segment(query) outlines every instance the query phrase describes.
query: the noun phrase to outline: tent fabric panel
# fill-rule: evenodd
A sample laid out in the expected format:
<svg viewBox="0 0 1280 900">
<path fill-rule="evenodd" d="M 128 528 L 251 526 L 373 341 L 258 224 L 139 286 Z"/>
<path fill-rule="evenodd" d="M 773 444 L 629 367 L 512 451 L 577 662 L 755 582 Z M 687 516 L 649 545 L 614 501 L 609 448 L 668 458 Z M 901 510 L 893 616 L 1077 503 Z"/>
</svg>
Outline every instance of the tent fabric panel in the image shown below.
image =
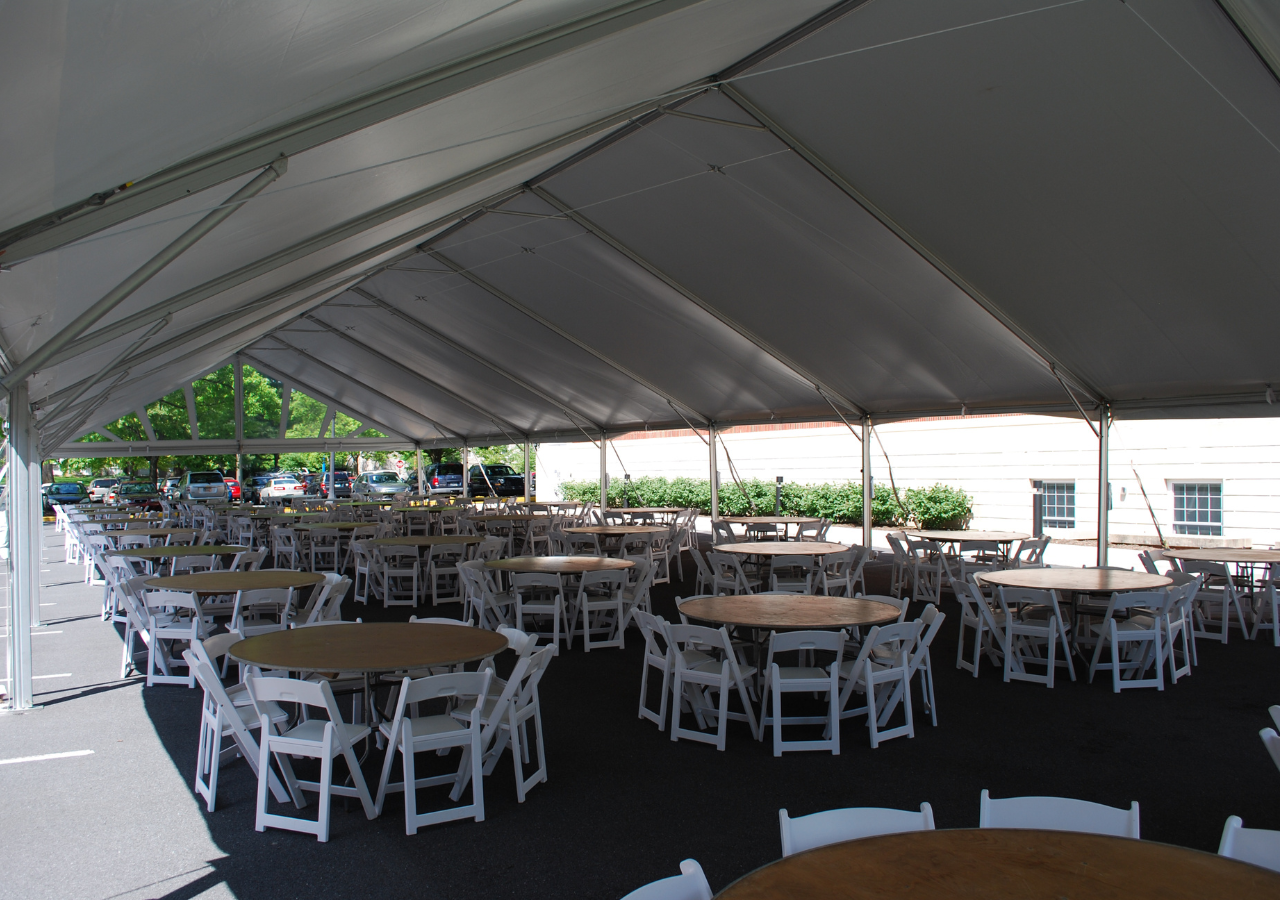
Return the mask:
<svg viewBox="0 0 1280 900">
<path fill-rule="evenodd" d="M 1270 137 L 1280 105 L 1280 87 L 1238 36 L 1224 28 L 1202 30 L 1192 55 L 1231 75 L 1215 90 L 1125 4 L 1078 4 L 836 57 L 912 12 L 911 33 L 928 35 L 954 20 L 956 5 L 919 0 L 910 4 L 871 4 L 775 58 L 740 89 L 984 293 L 1071 369 L 1111 399 L 1136 399 L 1253 389 L 1280 377 L 1267 338 L 1280 324 L 1280 261 L 1273 252 L 1280 234 L 1273 211 L 1280 200 L 1280 140 Z M 1255 124 L 1242 117 L 1220 90 L 1233 90 L 1252 109 L 1265 97 L 1270 114 Z M 1230 353 L 1205 353 L 1209 347 L 1231 347 Z M 1178 2 L 1168 15 L 1193 8 Z"/>
<path fill-rule="evenodd" d="M 668 421 L 676 415 L 660 397 L 564 338 L 538 324 L 457 274 L 439 274 L 440 264 L 424 255 L 372 277 L 363 287 L 411 317 L 424 322 L 465 347 L 515 371 L 525 379 L 599 424 Z M 427 272 L 413 269 L 430 266 Z"/>
<path fill-rule="evenodd" d="M 555 208 L 528 194 L 503 205 L 507 209 L 547 216 L 543 218 L 484 216 L 439 243 L 440 250 L 449 258 L 662 389 L 704 418 L 727 419 L 751 410 L 766 408 L 783 413 L 813 411 L 824 405 L 814 391 L 755 346 L 577 224 L 556 215 Z"/>
<path fill-rule="evenodd" d="M 547 181 L 546 188 L 698 295 L 803 364 L 855 402 L 870 410 L 907 409 L 914 405 L 1010 402 L 1061 398 L 1061 387 L 1026 347 L 915 252 L 771 134 L 667 116 Z M 743 111 L 724 96 L 713 93 L 680 108 L 710 118 L 732 120 Z"/>
</svg>

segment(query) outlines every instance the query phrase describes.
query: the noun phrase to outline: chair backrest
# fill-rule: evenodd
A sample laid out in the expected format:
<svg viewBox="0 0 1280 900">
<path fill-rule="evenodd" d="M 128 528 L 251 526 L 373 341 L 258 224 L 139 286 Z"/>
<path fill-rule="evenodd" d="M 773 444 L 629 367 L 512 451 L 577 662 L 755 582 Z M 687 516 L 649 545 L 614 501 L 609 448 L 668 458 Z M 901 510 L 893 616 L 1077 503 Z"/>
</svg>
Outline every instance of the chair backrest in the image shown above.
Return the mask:
<svg viewBox="0 0 1280 900">
<path fill-rule="evenodd" d="M 291 678 L 249 675 L 245 679 L 245 684 L 259 717 L 268 712 L 264 704 L 270 702 L 292 703 L 325 710 L 330 721 L 336 724 L 344 722 L 327 681 L 314 682 Z"/>
<path fill-rule="evenodd" d="M 1112 616 L 1118 612 L 1124 612 L 1136 608 L 1152 609 L 1157 615 L 1162 614 L 1182 592 L 1180 588 L 1176 587 L 1165 590 L 1120 592 L 1112 594 L 1109 602 L 1107 615 Z"/>
<path fill-rule="evenodd" d="M 909 658 L 909 667 L 912 674 L 923 664 L 930 646 L 946 617 L 935 604 L 929 603 L 916 621 L 922 626 L 915 647 Z"/>
<path fill-rule="evenodd" d="M 935 829 L 931 805 L 926 802 L 921 804 L 919 812 L 876 807 L 833 809 L 791 819 L 786 809 L 779 810 L 782 851 L 783 857 L 833 843 L 880 835 Z"/>
<path fill-rule="evenodd" d="M 663 618 L 638 609 L 632 612 L 646 644 L 646 649 L 650 654 L 661 657 L 666 655 L 669 643 L 668 632 L 668 624 Z"/>
<path fill-rule="evenodd" d="M 681 875 L 661 879 L 636 889 L 624 896 L 621 900 L 712 900 L 712 892 L 701 867 L 695 860 L 687 859 L 680 863 Z"/>
<path fill-rule="evenodd" d="M 1277 768 L 1280 769 L 1280 736 L 1274 728 L 1264 728 L 1259 732 L 1264 744 Z M 1277 717 L 1273 711 L 1273 718 Z"/>
<path fill-rule="evenodd" d="M 199 613 L 200 608 L 193 593 L 165 590 L 147 590 L 143 596 L 143 602 L 148 610 L 165 609 L 188 609 Z"/>
<path fill-rule="evenodd" d="M 794 631 L 779 633 L 771 633 L 769 648 L 769 664 L 773 663 L 775 654 L 793 651 L 811 651 L 815 650 L 832 651 L 840 654 L 847 639 L 846 632 L 816 631 Z"/>
<path fill-rule="evenodd" d="M 1127 809 L 1119 809 L 1092 802 L 1068 798 L 1031 796 L 1000 799 L 991 799 L 987 790 L 983 788 L 980 799 L 980 828 L 1000 828 L 1033 829 L 1081 832 L 1139 839 L 1139 807 L 1136 801 Z"/>
<path fill-rule="evenodd" d="M 512 573 L 511 578 L 511 583 L 514 590 L 519 593 L 522 588 L 551 588 L 558 593 L 562 591 L 562 582 L 559 575 L 550 573 Z"/>
<path fill-rule="evenodd" d="M 234 563 L 231 568 L 232 571 L 252 571 L 257 570 L 261 563 L 264 561 L 267 554 L 267 548 L 264 547 L 257 550 L 245 551 L 237 555 Z"/>
<path fill-rule="evenodd" d="M 1055 593 L 1049 590 L 1041 590 L 1022 588 L 1013 588 L 998 586 L 996 593 L 1002 608 L 1011 615 L 1011 607 L 1017 606 L 1040 607 L 1048 608 L 1057 613 L 1059 609 Z"/>
<path fill-rule="evenodd" d="M 606 588 L 612 593 L 618 593 L 623 589 L 626 579 L 625 573 L 621 570 L 603 570 L 583 573 L 579 588 L 579 595 L 585 594 L 589 588 Z"/>
<path fill-rule="evenodd" d="M 717 544 L 734 543 L 738 542 L 738 538 L 734 533 L 730 524 L 718 519 L 711 523 L 713 536 L 713 542 Z"/>
<path fill-rule="evenodd" d="M 1241 817 L 1231 815 L 1225 823 L 1218 851 L 1219 855 L 1260 866 L 1275 871 L 1280 871 L 1280 831 L 1244 828 Z"/>
<path fill-rule="evenodd" d="M 1011 557 L 1011 562 L 1014 567 L 1023 566 L 1037 566 L 1043 564 L 1043 557 L 1051 537 L 1041 536 L 1036 538 L 1024 540 L 1019 543 L 1018 547 Z"/>
<path fill-rule="evenodd" d="M 537 646 L 537 636 L 529 634 L 519 629 L 505 625 L 499 625 L 495 631 L 506 638 L 511 649 L 516 653 L 518 658 L 526 656 Z"/>
<path fill-rule="evenodd" d="M 910 602 L 910 598 L 901 598 L 890 595 L 871 595 L 857 594 L 858 598 L 882 603 L 893 606 L 899 610 L 898 621 L 900 623 L 905 621 Z"/>
</svg>

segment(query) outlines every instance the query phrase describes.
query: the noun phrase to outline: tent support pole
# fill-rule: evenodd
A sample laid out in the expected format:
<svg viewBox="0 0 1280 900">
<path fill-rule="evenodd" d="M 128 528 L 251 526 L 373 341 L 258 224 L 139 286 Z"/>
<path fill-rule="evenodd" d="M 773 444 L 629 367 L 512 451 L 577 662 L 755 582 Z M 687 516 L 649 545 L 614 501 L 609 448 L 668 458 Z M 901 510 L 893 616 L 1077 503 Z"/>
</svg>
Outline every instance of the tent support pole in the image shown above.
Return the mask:
<svg viewBox="0 0 1280 900">
<path fill-rule="evenodd" d="M 31 524 L 35 517 L 30 513 L 34 503 L 38 503 L 38 492 L 33 496 L 28 464 L 35 448 L 35 430 L 28 403 L 26 381 L 21 381 L 9 391 L 10 432 L 9 436 L 7 509 L 11 575 L 9 590 L 8 654 L 8 683 L 9 707 L 14 710 L 29 709 L 33 706 L 31 645 L 32 612 L 39 609 L 39 542 Z"/>
<path fill-rule="evenodd" d="M 415 463 L 417 479 L 418 494 L 422 497 L 425 493 L 425 489 L 423 462 L 421 445 L 415 446 Z"/>
<path fill-rule="evenodd" d="M 607 433 L 601 430 L 600 439 L 600 455 L 599 462 L 600 484 L 600 498 L 601 524 L 606 524 L 603 518 L 603 512 L 608 509 L 607 437 Z"/>
<path fill-rule="evenodd" d="M 329 470 L 329 475 L 328 498 L 331 502 L 336 500 L 336 473 L 335 469 L 336 461 L 336 453 L 331 449 L 328 456 Z M 336 439 L 336 410 L 335 414 L 329 418 L 331 439 Z"/>
<path fill-rule="evenodd" d="M 287 170 L 287 160 L 283 157 L 268 166 L 214 210 L 209 213 L 77 317 L 72 323 L 28 356 L 2 380 L 4 388 L 10 388 L 43 366 L 55 355 L 69 346 L 86 331 L 108 314 L 174 260 L 215 228 L 250 199 L 258 194 Z"/>
<path fill-rule="evenodd" d="M 242 455 L 239 450 L 244 437 L 243 424 L 243 410 L 244 400 L 243 377 L 243 365 L 240 355 L 236 354 L 233 358 L 235 440 L 237 445 L 236 460 L 236 480 L 243 485 L 243 478 Z"/>
<path fill-rule="evenodd" d="M 1110 410 L 1106 405 L 1099 408 L 1098 432 L 1099 440 L 1099 479 L 1097 553 L 1097 564 L 1099 567 L 1108 565 L 1109 515 L 1110 485 L 1109 480 L 1109 448 Z"/>
<path fill-rule="evenodd" d="M 716 436 L 716 428 L 714 423 L 709 423 L 707 440 L 709 455 L 710 515 L 712 522 L 718 521 L 719 516 L 718 474 L 717 469 Z M 712 544 L 716 543 L 712 534 Z"/>
<path fill-rule="evenodd" d="M 871 464 L 870 432 L 871 422 L 869 416 L 864 416 L 861 423 L 862 431 L 861 449 L 862 455 L 862 484 L 863 514 L 862 518 L 863 546 L 868 549 L 872 547 L 873 539 L 872 495 L 873 489 L 873 482 Z"/>
<path fill-rule="evenodd" d="M 534 502 L 534 497 L 531 488 L 532 483 L 531 476 L 531 461 L 530 450 L 531 446 L 530 441 L 526 438 L 523 449 L 524 451 L 524 473 L 525 499 L 526 503 L 530 503 Z"/>
</svg>

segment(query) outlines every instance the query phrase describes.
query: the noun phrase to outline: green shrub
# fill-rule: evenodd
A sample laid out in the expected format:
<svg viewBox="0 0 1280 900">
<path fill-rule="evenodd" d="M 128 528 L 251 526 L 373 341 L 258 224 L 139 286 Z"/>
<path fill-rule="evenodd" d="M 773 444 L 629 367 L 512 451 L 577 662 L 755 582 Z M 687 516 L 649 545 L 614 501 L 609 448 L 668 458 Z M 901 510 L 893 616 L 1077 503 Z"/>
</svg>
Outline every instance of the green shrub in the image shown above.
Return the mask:
<svg viewBox="0 0 1280 900">
<path fill-rule="evenodd" d="M 905 499 L 912 520 L 922 529 L 964 529 L 972 518 L 972 500 L 963 490 L 940 484 L 936 484 L 929 488 L 907 489 Z"/>
<path fill-rule="evenodd" d="M 882 485 L 871 501 L 873 525 L 883 527 L 902 526 L 911 521 L 925 528 L 959 528 L 971 515 L 971 500 L 962 490 L 941 485 L 902 492 L 903 510 L 890 487 Z M 627 482 L 614 479 L 610 481 L 609 506 L 622 507 L 624 489 L 628 506 L 696 508 L 705 514 L 710 510 L 710 487 L 707 479 L 678 478 L 674 479 L 646 476 Z M 861 485 L 846 482 L 809 485 L 783 483 L 782 508 L 784 514 L 828 518 L 841 524 L 859 524 L 862 519 L 863 499 Z M 734 481 L 721 484 L 719 502 L 721 515 L 751 515 L 751 504 Z M 776 483 L 761 480 L 743 481 L 743 487 L 759 514 L 773 514 Z M 599 481 L 563 481 L 559 489 L 563 499 L 584 502 L 599 501 Z"/>
</svg>

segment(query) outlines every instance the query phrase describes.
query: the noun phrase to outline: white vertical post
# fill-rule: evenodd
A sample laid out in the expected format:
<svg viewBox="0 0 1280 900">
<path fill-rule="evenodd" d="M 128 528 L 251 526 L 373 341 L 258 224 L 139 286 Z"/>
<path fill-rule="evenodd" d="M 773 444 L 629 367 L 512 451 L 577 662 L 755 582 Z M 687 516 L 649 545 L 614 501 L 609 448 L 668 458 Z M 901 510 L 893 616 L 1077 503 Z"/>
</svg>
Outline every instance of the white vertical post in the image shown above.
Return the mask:
<svg viewBox="0 0 1280 900">
<path fill-rule="evenodd" d="M 241 357 L 237 354 L 233 358 L 234 392 L 234 414 L 236 449 L 236 480 L 243 485 L 241 443 L 243 439 L 243 406 L 244 396 Z"/>
<path fill-rule="evenodd" d="M 719 516 L 718 508 L 719 504 L 716 441 L 716 429 L 713 423 L 708 423 L 708 430 L 710 498 L 710 514 L 712 521 L 718 520 Z"/>
<path fill-rule="evenodd" d="M 527 439 L 524 443 L 524 471 L 525 503 L 532 503 L 534 500 L 531 488 L 532 483 L 531 478 L 531 470 L 530 443 Z"/>
<path fill-rule="evenodd" d="M 336 454 L 331 445 L 331 449 L 328 458 L 329 478 L 328 495 L 328 499 L 333 502 L 336 498 L 336 473 L 335 469 L 336 459 Z M 336 438 L 336 412 L 330 419 L 331 441 Z"/>
<path fill-rule="evenodd" d="M 469 452 L 469 448 L 465 440 L 461 449 L 462 473 L 463 495 L 464 500 L 470 500 Z"/>
<path fill-rule="evenodd" d="M 1097 565 L 1101 567 L 1108 564 L 1109 523 L 1109 434 L 1110 416 L 1108 407 L 1104 405 L 1099 408 L 1099 481 L 1097 553 Z"/>
<path fill-rule="evenodd" d="M 43 560 L 43 508 L 41 487 L 42 483 L 41 460 L 39 454 L 39 434 L 32 420 L 27 464 L 29 483 L 29 512 L 31 533 L 34 537 L 28 546 L 31 556 L 33 594 L 31 598 L 31 622 L 33 627 L 41 626 L 39 586 L 39 575 Z"/>
<path fill-rule="evenodd" d="M 869 416 L 863 416 L 862 421 L 862 439 L 861 443 L 862 457 L 863 535 L 863 546 L 871 549 L 873 540 L 873 527 L 872 504 L 873 482 L 871 464 L 871 457 L 870 432 L 871 424 Z"/>
<path fill-rule="evenodd" d="M 608 509 L 608 484 L 607 461 L 607 449 L 608 445 L 606 433 L 602 431 L 600 438 L 600 459 L 599 463 L 600 483 L 600 509 L 602 513 Z"/>
<path fill-rule="evenodd" d="M 416 464 L 417 484 L 418 488 L 417 493 L 422 497 L 425 493 L 424 473 L 422 451 L 418 445 L 415 449 L 416 456 L 415 460 Z"/>
<path fill-rule="evenodd" d="M 27 397 L 27 385 L 24 379 L 9 391 L 10 432 L 9 437 L 7 508 L 11 574 L 9 594 L 8 649 L 7 677 L 10 709 L 29 709 L 33 706 L 31 655 L 31 612 L 39 606 L 39 536 L 32 527 L 31 505 L 39 502 L 38 493 L 32 498 L 28 462 L 33 453 L 36 440 Z"/>
</svg>

